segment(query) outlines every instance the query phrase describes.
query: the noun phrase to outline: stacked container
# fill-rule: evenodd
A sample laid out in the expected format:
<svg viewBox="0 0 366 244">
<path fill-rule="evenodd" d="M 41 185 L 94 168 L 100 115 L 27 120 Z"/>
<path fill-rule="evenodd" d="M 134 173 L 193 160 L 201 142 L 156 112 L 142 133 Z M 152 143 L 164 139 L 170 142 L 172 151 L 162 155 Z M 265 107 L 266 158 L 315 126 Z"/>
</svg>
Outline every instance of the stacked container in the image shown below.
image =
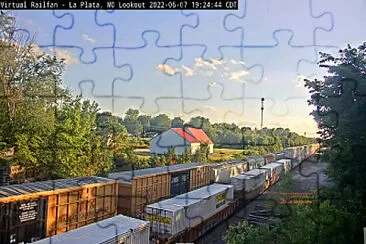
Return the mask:
<svg viewBox="0 0 366 244">
<path fill-rule="evenodd" d="M 259 168 L 264 165 L 265 165 L 265 161 L 263 157 L 264 156 L 251 156 L 247 158 L 249 167 L 249 171 L 250 170 L 254 169 Z"/>
<path fill-rule="evenodd" d="M 212 182 L 221 183 L 230 183 L 230 178 L 243 173 L 247 171 L 248 171 L 248 163 L 249 162 L 244 159 L 239 161 L 236 161 L 228 162 L 212 165 Z"/>
<path fill-rule="evenodd" d="M 210 217 L 224 209 L 233 198 L 234 189 L 232 185 L 213 184 L 190 192 L 156 203 L 146 206 L 147 220 L 149 220 L 152 227 L 152 232 L 164 236 L 174 236 L 185 231 L 186 229 L 194 227 Z"/>
<path fill-rule="evenodd" d="M 284 171 L 287 172 L 291 171 L 292 167 L 291 159 L 282 159 L 275 161 L 275 163 L 282 164 L 284 168 Z"/>
<path fill-rule="evenodd" d="M 261 167 L 261 169 L 264 169 L 268 171 L 269 176 L 270 180 L 270 184 L 272 185 L 273 184 L 279 180 L 280 176 L 284 170 L 284 166 L 281 164 L 275 163 L 271 163 L 267 165 Z"/>
<path fill-rule="evenodd" d="M 263 169 L 253 169 L 241 175 L 236 176 L 231 179 L 231 183 L 234 187 L 235 195 L 237 198 L 242 199 L 250 200 L 254 198 L 260 194 L 265 188 L 265 185 L 267 177 L 267 171 Z"/>
<path fill-rule="evenodd" d="M 264 160 L 264 164 L 268 164 L 276 160 L 276 155 L 272 153 L 267 154 L 263 155 Z"/>
<path fill-rule="evenodd" d="M 145 244 L 149 243 L 150 227 L 149 222 L 120 215 L 100 221 L 80 228 L 35 242 L 35 244 L 88 244 L 92 243 L 99 244 L 117 244 L 122 243 Z"/>
</svg>

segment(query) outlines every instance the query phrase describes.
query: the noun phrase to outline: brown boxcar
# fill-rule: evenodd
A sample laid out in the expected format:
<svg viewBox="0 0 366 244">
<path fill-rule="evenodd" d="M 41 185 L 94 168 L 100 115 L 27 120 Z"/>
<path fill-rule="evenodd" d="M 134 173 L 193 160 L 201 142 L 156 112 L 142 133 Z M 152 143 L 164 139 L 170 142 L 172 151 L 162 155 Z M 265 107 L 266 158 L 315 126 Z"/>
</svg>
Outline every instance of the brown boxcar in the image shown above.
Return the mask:
<svg viewBox="0 0 366 244">
<path fill-rule="evenodd" d="M 118 182 L 108 179 L 90 176 L 92 177 L 85 177 L 28 183 L 24 184 L 12 185 L 0 187 L 1 226 L 6 227 L 1 230 L 1 243 L 28 242 L 71 230 L 104 219 L 117 215 L 117 198 Z"/>
<path fill-rule="evenodd" d="M 109 174 L 108 178 L 114 179 L 119 181 L 118 202 L 118 213 L 121 214 L 139 218 L 144 212 L 146 204 L 154 203 L 166 199 L 210 184 L 210 167 L 208 164 L 192 163 L 183 164 L 130 171 L 123 171 Z"/>
</svg>

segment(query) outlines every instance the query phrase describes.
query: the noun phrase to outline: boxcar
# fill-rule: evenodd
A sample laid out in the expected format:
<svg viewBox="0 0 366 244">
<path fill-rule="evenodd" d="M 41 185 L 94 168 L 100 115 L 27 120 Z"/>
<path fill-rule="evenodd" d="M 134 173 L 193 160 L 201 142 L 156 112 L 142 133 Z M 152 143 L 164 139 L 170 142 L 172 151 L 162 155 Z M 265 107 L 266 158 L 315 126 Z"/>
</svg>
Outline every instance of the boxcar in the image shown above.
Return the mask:
<svg viewBox="0 0 366 244">
<path fill-rule="evenodd" d="M 81 177 L 79 178 L 54 180 L 12 185 L 0 187 L 0 208 L 1 212 L 0 221 L 0 243 L 14 243 L 31 242 L 42 238 L 69 231 L 94 222 L 117 215 L 117 191 L 118 183 L 112 180 L 98 177 Z"/>
<path fill-rule="evenodd" d="M 187 164 L 183 164 L 153 168 L 144 169 L 132 171 L 123 171 L 109 174 L 108 178 L 114 179 L 119 182 L 118 205 L 118 213 L 133 217 L 139 217 L 144 214 L 145 205 L 152 203 L 181 194 L 185 193 L 206 185 L 210 184 L 211 179 L 210 166 L 207 164 L 189 163 Z"/>
<path fill-rule="evenodd" d="M 145 244 L 149 243 L 150 227 L 149 222 L 138 219 L 136 219 L 121 215 L 117 215 L 117 216 L 110 218 L 91 224 L 82 227 L 71 231 L 46 238 L 34 243 L 37 244 L 65 244 L 63 243 L 72 244 L 117 244 L 122 243 Z"/>
</svg>

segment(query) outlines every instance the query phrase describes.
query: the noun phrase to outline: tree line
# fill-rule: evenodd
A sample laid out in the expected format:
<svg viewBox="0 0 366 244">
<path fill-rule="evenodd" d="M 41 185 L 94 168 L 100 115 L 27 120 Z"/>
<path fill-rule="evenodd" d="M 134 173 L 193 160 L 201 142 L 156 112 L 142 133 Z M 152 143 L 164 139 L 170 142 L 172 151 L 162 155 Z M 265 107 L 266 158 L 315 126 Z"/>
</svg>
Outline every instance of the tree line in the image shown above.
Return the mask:
<svg viewBox="0 0 366 244">
<path fill-rule="evenodd" d="M 177 128 L 190 127 L 203 129 L 210 139 L 214 142 L 216 147 L 225 148 L 235 148 L 248 150 L 258 148 L 261 152 L 278 151 L 285 147 L 299 146 L 313 143 L 315 142 L 314 138 L 309 138 L 290 131 L 289 129 L 279 128 L 272 129 L 264 128 L 261 130 L 248 127 L 240 127 L 233 123 L 211 123 L 209 119 L 201 116 L 194 117 L 186 122 L 180 117 L 169 118 L 166 114 L 162 113 L 154 117 L 147 115 L 140 114 L 139 110 L 130 108 L 125 114 L 124 118 L 119 118 L 119 120 L 126 128 L 129 134 L 139 137 L 151 136 L 153 134 L 159 134 L 171 128 Z"/>
</svg>

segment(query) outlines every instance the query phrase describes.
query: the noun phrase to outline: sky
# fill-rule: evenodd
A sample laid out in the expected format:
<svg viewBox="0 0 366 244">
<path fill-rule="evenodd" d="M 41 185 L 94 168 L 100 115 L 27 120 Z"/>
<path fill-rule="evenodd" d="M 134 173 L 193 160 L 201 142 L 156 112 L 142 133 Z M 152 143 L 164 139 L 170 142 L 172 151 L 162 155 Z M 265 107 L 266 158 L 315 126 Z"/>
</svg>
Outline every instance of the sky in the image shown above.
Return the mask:
<svg viewBox="0 0 366 244">
<path fill-rule="evenodd" d="M 179 116 L 185 119 L 195 116 L 206 116 L 213 122 L 236 123 L 241 126 L 260 127 L 260 99 L 264 96 L 264 126 L 269 128 L 278 127 L 286 127 L 293 131 L 310 136 L 316 136 L 317 126 L 309 113 L 314 109 L 306 104 L 309 95 L 303 84 L 303 78 L 322 78 L 326 71 L 318 67 L 319 51 L 335 54 L 341 48 L 345 48 L 347 44 L 357 46 L 366 41 L 366 0 L 360 0 L 305 0 L 249 0 L 245 1 L 239 0 L 239 10 L 225 11 L 221 10 L 199 11 L 184 10 L 164 11 L 95 10 L 81 11 L 58 10 L 52 11 L 15 11 L 21 31 L 28 31 L 36 35 L 36 43 L 42 50 L 66 59 L 66 68 L 63 78 L 63 85 L 72 89 L 75 95 L 80 94 L 99 103 L 101 109 L 122 116 L 128 108 L 137 108 L 144 114 L 156 115 L 165 112 L 169 117 Z"/>
</svg>

